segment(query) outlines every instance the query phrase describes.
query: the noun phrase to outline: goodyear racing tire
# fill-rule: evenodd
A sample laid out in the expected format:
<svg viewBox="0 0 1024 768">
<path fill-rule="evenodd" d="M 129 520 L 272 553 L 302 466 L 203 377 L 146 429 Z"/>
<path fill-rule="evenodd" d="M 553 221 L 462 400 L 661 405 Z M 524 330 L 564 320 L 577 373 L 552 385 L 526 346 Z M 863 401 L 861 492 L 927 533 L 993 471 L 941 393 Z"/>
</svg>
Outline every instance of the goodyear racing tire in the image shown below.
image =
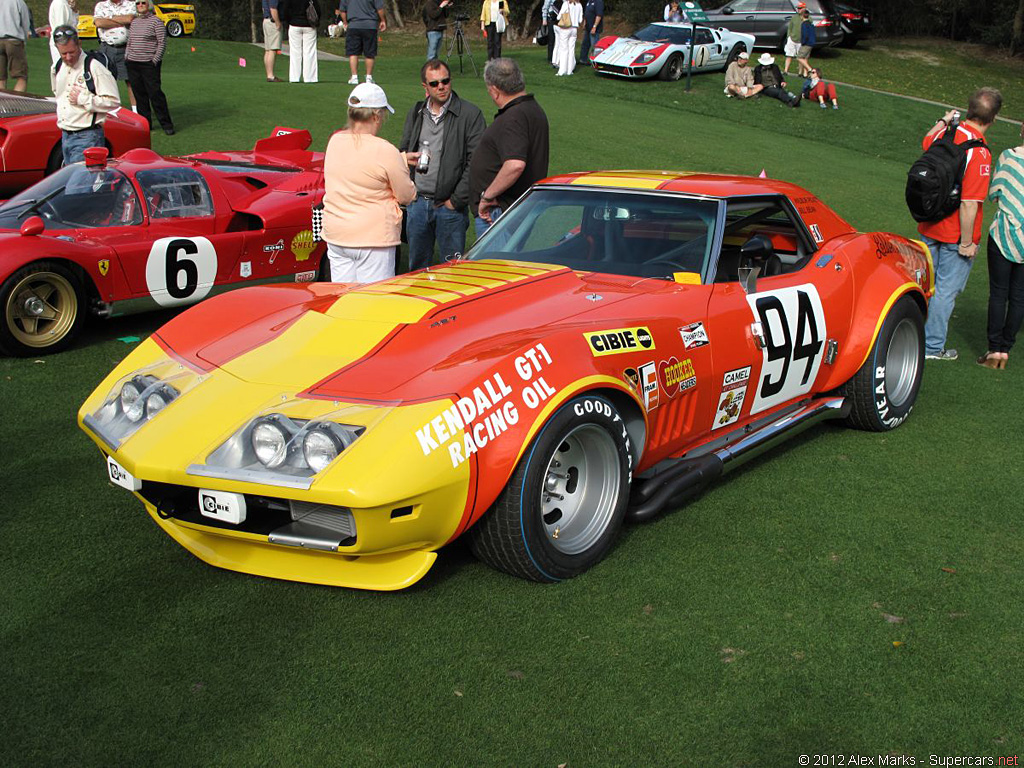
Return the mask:
<svg viewBox="0 0 1024 768">
<path fill-rule="evenodd" d="M 678 81 L 681 77 L 684 71 L 683 58 L 681 54 L 675 52 L 666 62 L 663 66 L 658 75 L 661 80 L 672 81 Z"/>
<path fill-rule="evenodd" d="M 543 582 L 555 582 L 575 576 L 596 564 L 607 554 L 625 517 L 633 460 L 631 446 L 623 419 L 610 401 L 598 395 L 580 395 L 559 408 L 532 441 L 504 490 L 486 515 L 469 532 L 473 554 L 488 565 L 520 577 Z"/>
<path fill-rule="evenodd" d="M 85 291 L 79 278 L 67 267 L 53 262 L 42 261 L 29 264 L 14 272 L 0 287 L 0 351 L 13 356 L 24 357 L 58 352 L 70 345 L 81 329 L 85 318 Z"/>
<path fill-rule="evenodd" d="M 184 34 L 184 28 L 182 22 L 176 19 L 172 19 L 167 23 L 166 28 L 168 36 L 175 38 L 180 37 Z"/>
<path fill-rule="evenodd" d="M 737 44 L 730 52 L 726 62 L 726 69 L 730 65 L 737 60 L 740 54 L 745 51 L 745 47 L 741 44 Z"/>
<path fill-rule="evenodd" d="M 846 422 L 849 426 L 870 431 L 884 431 L 895 429 L 908 417 L 914 405 L 921 383 L 924 358 L 924 323 L 921 310 L 912 296 L 906 294 L 894 304 L 885 318 L 875 343 L 867 359 L 860 369 L 841 389 L 853 406 Z"/>
</svg>

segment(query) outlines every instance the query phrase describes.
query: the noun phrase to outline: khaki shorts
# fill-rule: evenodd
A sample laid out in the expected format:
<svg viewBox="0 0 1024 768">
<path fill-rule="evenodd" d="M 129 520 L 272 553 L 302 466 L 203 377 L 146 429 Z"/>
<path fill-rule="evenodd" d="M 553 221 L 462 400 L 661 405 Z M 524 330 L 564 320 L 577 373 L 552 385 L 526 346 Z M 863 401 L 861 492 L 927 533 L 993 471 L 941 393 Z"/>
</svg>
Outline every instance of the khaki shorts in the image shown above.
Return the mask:
<svg viewBox="0 0 1024 768">
<path fill-rule="evenodd" d="M 282 48 L 282 36 L 281 29 L 274 23 L 272 19 L 263 19 L 263 28 L 264 44 L 265 50 L 280 52 Z"/>
<path fill-rule="evenodd" d="M 812 51 L 812 47 L 807 45 L 800 46 L 798 51 L 797 58 L 806 59 L 810 56 Z"/>
<path fill-rule="evenodd" d="M 0 80 L 5 80 L 9 77 L 14 79 L 27 78 L 28 74 L 28 67 L 24 41 L 12 39 L 1 39 L 0 44 Z"/>
</svg>

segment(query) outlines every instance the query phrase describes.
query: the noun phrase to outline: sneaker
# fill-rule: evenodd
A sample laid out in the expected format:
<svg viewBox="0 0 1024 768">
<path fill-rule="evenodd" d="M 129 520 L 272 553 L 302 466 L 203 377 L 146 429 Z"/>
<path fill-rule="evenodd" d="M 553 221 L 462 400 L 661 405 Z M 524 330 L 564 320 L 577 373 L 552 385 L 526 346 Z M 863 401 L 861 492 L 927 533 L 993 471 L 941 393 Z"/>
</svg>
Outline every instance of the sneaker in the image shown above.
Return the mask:
<svg viewBox="0 0 1024 768">
<path fill-rule="evenodd" d="M 838 104 L 834 104 L 832 108 L 834 110 L 839 110 L 839 106 Z"/>
<path fill-rule="evenodd" d="M 820 103 L 820 108 L 822 109 L 826 109 L 827 107 L 828 106 L 824 103 Z"/>
<path fill-rule="evenodd" d="M 356 85 L 359 83 L 358 76 L 356 75 L 352 75 L 347 82 L 350 85 Z"/>
<path fill-rule="evenodd" d="M 370 83 L 371 84 L 375 83 L 375 81 L 371 75 L 366 75 L 365 80 L 366 83 Z"/>
<path fill-rule="evenodd" d="M 956 349 L 944 349 L 937 353 L 925 353 L 925 360 L 935 360 L 954 361 L 958 359 L 958 354 Z"/>
</svg>

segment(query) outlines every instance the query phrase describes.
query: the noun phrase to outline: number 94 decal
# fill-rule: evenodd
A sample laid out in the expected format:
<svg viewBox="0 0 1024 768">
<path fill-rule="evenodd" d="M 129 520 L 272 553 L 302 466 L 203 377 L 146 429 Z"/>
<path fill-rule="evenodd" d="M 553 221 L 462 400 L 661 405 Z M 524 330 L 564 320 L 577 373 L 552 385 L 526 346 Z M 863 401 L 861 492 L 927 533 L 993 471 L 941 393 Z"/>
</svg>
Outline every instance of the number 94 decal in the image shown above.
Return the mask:
<svg viewBox="0 0 1024 768">
<path fill-rule="evenodd" d="M 147 288 L 152 297 L 159 305 L 167 307 L 196 302 L 204 298 L 210 291 L 216 279 L 217 271 L 217 253 L 211 241 L 204 237 L 167 237 L 156 240 L 151 247 L 146 266 L 146 280 Z"/>
<path fill-rule="evenodd" d="M 808 284 L 748 295 L 747 299 L 755 319 L 761 323 L 764 334 L 763 361 L 750 413 L 757 413 L 809 392 L 814 384 L 823 355 L 826 323 L 821 301 L 814 285 Z"/>
</svg>

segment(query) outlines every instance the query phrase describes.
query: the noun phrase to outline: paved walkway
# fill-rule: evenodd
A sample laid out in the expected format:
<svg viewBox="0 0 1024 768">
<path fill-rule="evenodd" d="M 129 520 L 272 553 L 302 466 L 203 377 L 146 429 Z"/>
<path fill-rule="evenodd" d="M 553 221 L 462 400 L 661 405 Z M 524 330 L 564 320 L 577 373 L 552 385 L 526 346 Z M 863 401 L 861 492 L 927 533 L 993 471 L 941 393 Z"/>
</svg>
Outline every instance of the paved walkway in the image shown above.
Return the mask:
<svg viewBox="0 0 1024 768">
<path fill-rule="evenodd" d="M 318 60 L 325 61 L 347 61 L 347 57 L 341 56 L 318 49 L 317 56 Z M 281 54 L 285 56 L 289 56 L 289 45 L 283 42 Z M 263 43 L 252 43 L 263 51 L 264 48 Z"/>
</svg>

